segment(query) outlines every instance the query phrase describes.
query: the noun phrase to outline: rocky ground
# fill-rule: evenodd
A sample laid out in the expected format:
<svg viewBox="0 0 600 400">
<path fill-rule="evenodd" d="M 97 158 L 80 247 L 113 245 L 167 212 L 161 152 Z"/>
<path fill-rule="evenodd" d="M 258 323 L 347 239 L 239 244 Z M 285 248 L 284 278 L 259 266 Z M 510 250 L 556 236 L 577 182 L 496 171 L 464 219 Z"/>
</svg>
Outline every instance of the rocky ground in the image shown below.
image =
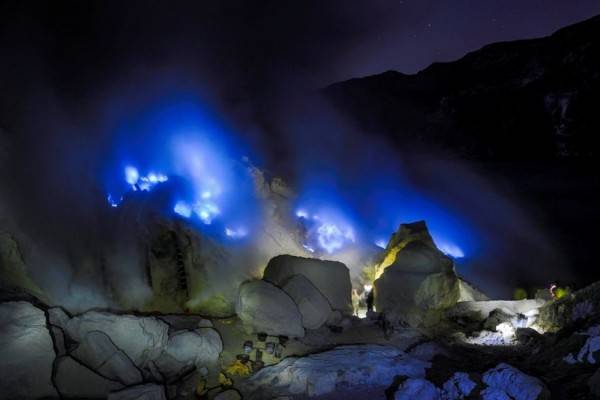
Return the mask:
<svg viewBox="0 0 600 400">
<path fill-rule="evenodd" d="M 96 309 L 72 316 L 59 307 L 51 307 L 24 293 L 6 293 L 0 305 L 0 377 L 3 399 L 28 398 L 189 399 L 198 398 L 233 399 L 365 399 L 589 399 L 600 393 L 600 374 L 596 365 L 600 343 L 600 317 L 596 312 L 600 295 L 599 283 L 559 300 L 487 301 L 467 301 L 445 308 L 434 329 L 386 320 L 385 314 L 371 312 L 364 320 L 330 308 L 331 304 L 344 304 L 345 293 L 340 291 L 335 299 L 326 302 L 328 315 L 320 324 L 315 315 L 324 309 L 309 307 L 312 297 L 281 300 L 286 291 L 265 279 L 246 283 L 257 287 L 250 291 L 241 290 L 236 317 L 208 319 L 192 314 L 135 314 Z M 303 276 L 311 286 L 311 280 L 286 263 L 290 276 Z M 322 291 L 301 291 L 325 297 Z M 304 319 L 310 322 L 312 329 L 303 326 Z M 344 270 L 334 264 L 334 274 Z"/>
<path fill-rule="evenodd" d="M 492 300 L 456 274 L 453 260 L 437 249 L 424 222 L 402 225 L 375 261 L 363 271 L 361 285 L 374 287 L 373 301 L 377 312 L 358 309 L 365 304 L 358 297 L 356 279 L 344 263 L 287 255 L 274 256 L 267 264 L 261 275 L 238 283 L 235 291 L 212 294 L 232 305 L 228 316 L 220 312 L 210 315 L 191 309 L 174 312 L 154 300 L 176 294 L 186 301 L 184 290 L 165 292 L 165 283 L 176 285 L 178 274 L 164 275 L 157 282 L 151 309 L 95 308 L 72 312 L 48 300 L 29 278 L 16 241 L 10 238 L 0 252 L 4 271 L 14 271 L 0 292 L 0 399 L 308 399 L 506 399 L 523 400 L 546 399 L 589 399 L 600 393 L 600 374 L 596 365 L 600 343 L 600 282 L 556 300 L 550 297 L 510 301 Z M 166 254 L 149 267 L 177 270 L 179 251 L 173 251 L 173 259 Z M 192 255 L 207 248 L 194 238 L 189 246 Z M 205 262 L 192 266 L 201 272 L 209 267 L 216 271 L 219 264 Z M 193 285 L 197 278 L 191 273 L 187 279 Z M 210 284 L 210 273 L 202 284 Z"/>
</svg>

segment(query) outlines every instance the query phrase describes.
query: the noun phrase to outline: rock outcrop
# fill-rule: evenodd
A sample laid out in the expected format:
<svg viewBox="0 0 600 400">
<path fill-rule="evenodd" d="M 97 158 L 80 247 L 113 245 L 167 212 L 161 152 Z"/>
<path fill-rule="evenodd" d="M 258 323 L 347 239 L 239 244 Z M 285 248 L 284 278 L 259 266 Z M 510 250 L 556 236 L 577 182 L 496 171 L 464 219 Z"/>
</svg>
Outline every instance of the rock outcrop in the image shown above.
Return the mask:
<svg viewBox="0 0 600 400">
<path fill-rule="evenodd" d="M 57 397 L 57 393 L 52 381 L 53 364 L 55 356 L 52 338 L 48 329 L 44 311 L 27 302 L 20 301 L 0 303 L 0 388 L 0 399 L 32 399 L 48 397 Z"/>
<path fill-rule="evenodd" d="M 451 307 L 461 299 L 461 282 L 454 270 L 452 260 L 436 248 L 424 222 L 418 222 L 413 224 L 403 224 L 390 241 L 383 258 L 376 268 L 381 274 L 374 284 L 375 296 L 375 306 L 377 311 L 396 316 L 412 325 L 422 324 L 425 312 L 441 310 Z"/>
<path fill-rule="evenodd" d="M 352 287 L 348 268 L 343 264 L 338 262 L 290 256 L 286 255 L 282 255 L 272 258 L 269 262 L 264 272 L 263 279 L 281 287 L 286 283 L 288 279 L 295 275 L 302 275 L 308 279 L 327 299 L 333 310 L 338 310 L 345 314 L 352 314 L 353 310 L 351 296 Z"/>
<path fill-rule="evenodd" d="M 276 286 L 268 282 L 260 280 L 254 280 L 243 283 L 240 287 L 238 300 L 236 310 L 238 316 L 246 326 L 257 332 L 263 332 L 274 335 L 285 335 L 293 337 L 304 337 L 304 329 L 302 323 L 302 316 L 296 304 L 289 295 Z"/>
</svg>

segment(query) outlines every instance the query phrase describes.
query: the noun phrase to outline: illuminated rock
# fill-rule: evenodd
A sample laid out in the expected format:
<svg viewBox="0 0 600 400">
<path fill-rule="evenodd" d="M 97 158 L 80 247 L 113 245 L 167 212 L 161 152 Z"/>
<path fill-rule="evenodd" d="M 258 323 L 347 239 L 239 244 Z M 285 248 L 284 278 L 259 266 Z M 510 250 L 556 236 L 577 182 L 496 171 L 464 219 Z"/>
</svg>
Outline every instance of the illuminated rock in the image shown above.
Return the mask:
<svg viewBox="0 0 600 400">
<path fill-rule="evenodd" d="M 236 308 L 237 315 L 243 322 L 247 326 L 258 332 L 264 332 L 273 335 L 285 335 L 293 337 L 304 337 L 304 329 L 302 325 L 302 317 L 296 304 L 289 295 L 282 290 L 271 283 L 259 280 L 242 283 L 239 290 L 239 296 Z"/>
<path fill-rule="evenodd" d="M 0 304 L 0 399 L 27 399 L 51 397 L 58 397 L 52 382 L 52 371 L 55 354 L 52 339 L 46 325 L 46 317 L 43 311 L 26 302 L 20 301 L 16 302 L 8 302 Z"/>
<path fill-rule="evenodd" d="M 303 275 L 295 275 L 288 280 L 282 288 L 295 302 L 302 316 L 302 322 L 304 327 L 308 329 L 317 329 L 323 325 L 327 320 L 332 311 L 329 303 L 320 291 Z"/>
<path fill-rule="evenodd" d="M 412 358 L 393 346 L 367 345 L 353 345 L 351 346 L 341 346 L 329 351 L 313 354 L 303 357 L 289 357 L 275 365 L 263 368 L 244 382 L 240 388 L 245 399 L 262 399 L 280 396 L 317 396 L 335 392 L 339 388 L 355 389 L 380 388 L 382 392 L 392 383 L 397 376 L 404 376 L 414 378 L 424 378 L 426 368 L 430 367 L 429 363 Z"/>
<path fill-rule="evenodd" d="M 82 342 L 90 332 L 99 331 L 107 335 L 117 348 L 123 351 L 139 367 L 144 366 L 148 361 L 156 359 L 166 347 L 168 339 L 168 325 L 153 317 L 142 317 L 131 315 L 118 315 L 105 312 L 91 311 L 74 317 L 68 321 L 65 327 L 66 333 L 77 342 Z"/>
<path fill-rule="evenodd" d="M 456 372 L 449 380 L 444 383 L 443 388 L 445 395 L 444 399 L 460 399 L 467 398 L 475 388 L 477 384 L 471 380 L 468 374 L 463 372 Z"/>
<path fill-rule="evenodd" d="M 481 301 L 461 302 L 447 310 L 446 314 L 450 317 L 469 316 L 472 320 L 483 321 L 488 318 L 491 312 L 497 309 L 499 309 L 508 314 L 513 315 L 520 314 L 527 315 L 538 309 L 544 305 L 545 301 L 541 299 L 530 299 L 526 300 L 519 300 L 509 301 L 501 300 Z"/>
<path fill-rule="evenodd" d="M 287 255 L 283 255 L 272 258 L 269 262 L 264 272 L 263 280 L 264 279 L 280 286 L 284 285 L 287 280 L 294 275 L 303 275 L 327 298 L 333 310 L 338 310 L 345 314 L 349 315 L 353 313 L 351 294 L 352 290 L 349 271 L 345 265 L 339 262 L 329 261 L 291 256 Z"/>
</svg>

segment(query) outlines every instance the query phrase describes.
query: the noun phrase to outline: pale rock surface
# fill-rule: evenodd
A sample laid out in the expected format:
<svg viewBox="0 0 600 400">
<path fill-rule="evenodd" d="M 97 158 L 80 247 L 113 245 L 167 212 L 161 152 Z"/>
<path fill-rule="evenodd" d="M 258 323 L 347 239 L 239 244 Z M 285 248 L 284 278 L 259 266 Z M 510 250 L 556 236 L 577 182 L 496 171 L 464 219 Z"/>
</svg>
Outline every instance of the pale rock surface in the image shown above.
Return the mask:
<svg viewBox="0 0 600 400">
<path fill-rule="evenodd" d="M 330 304 L 332 309 L 341 311 L 341 312 L 350 316 L 353 312 L 351 296 L 352 287 L 350 277 L 349 269 L 343 264 L 339 262 L 322 260 L 285 255 L 281 255 L 271 259 L 268 264 L 264 272 L 263 279 L 280 286 L 284 285 L 287 280 L 295 275 L 303 275 L 325 296 Z"/>
<path fill-rule="evenodd" d="M 353 389 L 351 388 L 388 387 L 397 375 L 415 378 L 424 378 L 425 370 L 430 367 L 430 363 L 418 360 L 392 346 L 368 345 L 339 346 L 332 350 L 314 354 L 299 358 L 295 357 L 286 358 L 278 364 L 264 368 L 247 380 L 241 388 L 245 399 L 261 399 L 282 396 L 318 396 L 333 392 L 340 388 Z"/>
<path fill-rule="evenodd" d="M 168 340 L 168 325 L 153 317 L 142 317 L 131 315 L 118 315 L 105 312 L 91 311 L 71 318 L 65 328 L 66 333 L 76 341 L 82 342 L 87 334 L 93 331 L 99 331 L 104 333 L 109 337 L 116 347 L 123 351 L 140 369 L 150 360 L 156 359 L 163 352 Z"/>
<path fill-rule="evenodd" d="M 289 295 L 279 288 L 269 282 L 258 280 L 254 280 L 243 283 L 240 287 L 239 296 L 236 308 L 238 316 L 244 324 L 257 332 L 264 332 L 273 335 L 285 335 L 293 337 L 304 337 L 304 329 L 302 325 L 302 317 L 296 304 Z"/>
<path fill-rule="evenodd" d="M 0 303 L 0 388 L 0 399 L 56 397 L 57 393 L 52 383 L 52 367 L 55 354 L 52 339 L 46 325 L 46 317 L 43 311 L 24 301 Z"/>
<path fill-rule="evenodd" d="M 320 291 L 303 275 L 295 275 L 288 280 L 282 288 L 295 302 L 302 316 L 302 322 L 304 327 L 308 329 L 317 329 L 323 325 L 327 320 L 332 311 L 329 303 Z"/>
</svg>

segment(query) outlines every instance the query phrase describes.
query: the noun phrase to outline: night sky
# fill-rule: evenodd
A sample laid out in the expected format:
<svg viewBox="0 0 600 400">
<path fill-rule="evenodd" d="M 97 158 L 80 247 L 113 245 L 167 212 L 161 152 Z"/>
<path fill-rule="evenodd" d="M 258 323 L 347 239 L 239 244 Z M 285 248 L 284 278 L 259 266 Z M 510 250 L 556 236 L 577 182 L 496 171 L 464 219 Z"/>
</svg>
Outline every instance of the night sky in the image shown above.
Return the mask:
<svg viewBox="0 0 600 400">
<path fill-rule="evenodd" d="M 370 176 L 361 181 L 354 178 L 362 171 L 378 175 L 371 162 L 375 160 L 391 171 L 389 179 L 394 179 L 403 162 L 393 148 L 326 113 L 305 97 L 334 82 L 391 70 L 412 74 L 435 62 L 454 60 L 489 43 L 550 35 L 559 28 L 600 14 L 600 0 L 573 1 L 505 0 L 322 2 L 186 2 L 146 1 L 61 1 L 45 2 L 3 1 L 0 6 L 0 127 L 9 141 L 12 171 L 0 171 L 6 189 L 33 222 L 46 228 L 72 224 L 74 233 L 87 224 L 85 206 L 65 214 L 55 212 L 78 201 L 85 205 L 96 193 L 99 172 L 111 158 L 117 125 L 142 112 L 156 101 L 193 93 L 236 134 L 240 149 L 247 146 L 263 154 L 252 159 L 271 167 L 271 159 L 277 160 L 276 172 L 288 177 L 285 167 L 298 174 L 334 170 L 333 188 L 344 178 L 355 193 L 366 193 L 365 183 L 387 190 L 385 178 L 378 182 Z M 475 203 L 480 193 L 486 204 L 495 204 L 496 215 L 503 215 L 499 232 L 510 232 L 512 219 L 525 226 L 518 207 L 491 193 L 477 176 L 468 187 L 450 188 Z M 435 167 L 450 176 L 447 183 L 450 187 L 457 175 L 472 176 L 462 168 Z M 299 110 L 318 108 L 308 123 Z M 540 230 L 532 223 L 533 228 L 521 228 L 537 239 Z M 546 248 L 554 245 L 544 237 L 539 240 Z M 354 146 L 354 150 L 339 145 L 342 139 Z M 427 163 L 418 167 L 427 170 L 434 168 Z M 487 211 L 480 219 L 491 219 Z"/>
<path fill-rule="evenodd" d="M 5 1 L 0 7 L 0 48 L 4 57 L 0 69 L 4 82 L 27 84 L 39 78 L 60 95 L 78 101 L 96 91 L 156 72 L 172 71 L 176 75 L 211 84 L 218 98 L 231 102 L 276 96 L 296 88 L 313 89 L 344 79 L 378 73 L 392 69 L 411 74 L 434 62 L 454 60 L 488 43 L 544 36 L 560 28 L 600 13 L 600 3 L 596 0 L 510 0 L 500 1 L 478 0 L 450 1 L 286 2 L 274 1 L 252 2 L 231 1 L 227 2 L 105 1 L 71 1 L 45 2 Z"/>
</svg>

